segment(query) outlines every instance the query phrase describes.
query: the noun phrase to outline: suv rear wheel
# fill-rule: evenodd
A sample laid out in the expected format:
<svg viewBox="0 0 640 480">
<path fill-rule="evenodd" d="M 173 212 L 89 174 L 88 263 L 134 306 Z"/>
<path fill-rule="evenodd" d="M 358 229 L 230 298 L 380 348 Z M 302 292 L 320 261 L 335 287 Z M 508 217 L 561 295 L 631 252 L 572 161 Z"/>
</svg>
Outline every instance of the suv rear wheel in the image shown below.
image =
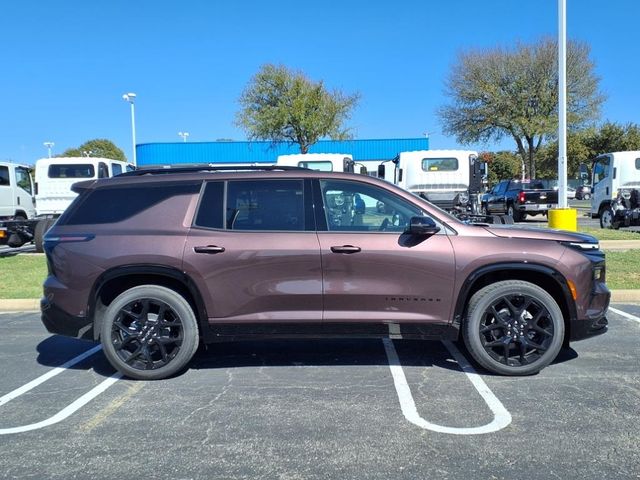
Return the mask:
<svg viewBox="0 0 640 480">
<path fill-rule="evenodd" d="M 564 323 L 562 313 L 554 298 L 543 289 L 531 283 L 517 280 L 508 280 L 494 283 L 483 288 L 472 296 L 463 328 L 463 337 L 468 350 L 477 362 L 491 372 L 506 375 L 530 375 L 538 372 L 554 360 L 561 348 L 564 335 Z"/>
<path fill-rule="evenodd" d="M 144 285 L 132 288 L 119 295 L 108 307 L 105 313 L 101 330 L 101 340 L 105 354 L 112 366 L 130 378 L 145 380 L 161 379 L 174 374 L 184 368 L 192 358 L 198 346 L 198 328 L 195 316 L 188 302 L 178 293 L 165 287 L 153 285 Z"/>
</svg>

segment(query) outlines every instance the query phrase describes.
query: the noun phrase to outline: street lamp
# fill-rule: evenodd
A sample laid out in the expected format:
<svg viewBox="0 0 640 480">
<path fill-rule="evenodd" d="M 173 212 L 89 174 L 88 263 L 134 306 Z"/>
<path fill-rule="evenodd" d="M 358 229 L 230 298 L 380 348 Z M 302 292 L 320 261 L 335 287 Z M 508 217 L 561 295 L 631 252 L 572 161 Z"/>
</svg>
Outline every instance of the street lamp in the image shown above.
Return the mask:
<svg viewBox="0 0 640 480">
<path fill-rule="evenodd" d="M 126 93 L 121 97 L 130 104 L 131 110 L 131 119 L 132 133 L 133 165 L 137 167 L 136 156 L 136 146 L 135 123 L 135 106 L 136 93 Z"/>
<path fill-rule="evenodd" d="M 48 152 L 48 158 L 51 158 L 52 151 L 52 147 L 56 144 L 53 142 L 48 141 L 43 143 L 43 145 L 47 148 Z"/>
<path fill-rule="evenodd" d="M 183 142 L 187 142 L 187 137 L 190 135 L 189 132 L 178 132 L 178 135 L 183 138 Z"/>
</svg>

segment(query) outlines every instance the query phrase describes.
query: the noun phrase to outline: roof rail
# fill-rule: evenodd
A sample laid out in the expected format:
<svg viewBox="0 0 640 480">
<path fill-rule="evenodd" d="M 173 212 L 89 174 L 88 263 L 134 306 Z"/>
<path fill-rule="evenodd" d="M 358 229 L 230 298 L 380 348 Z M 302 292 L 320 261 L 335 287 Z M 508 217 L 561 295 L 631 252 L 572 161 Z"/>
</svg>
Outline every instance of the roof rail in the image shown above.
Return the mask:
<svg viewBox="0 0 640 480">
<path fill-rule="evenodd" d="M 180 167 L 171 167 L 140 169 L 120 174 L 119 176 L 137 176 L 161 174 L 189 173 L 204 172 L 227 171 L 287 171 L 291 170 L 298 171 L 309 171 L 309 169 L 301 167 L 268 165 L 262 166 L 251 165 L 243 166 L 225 166 L 204 165 L 200 166 Z"/>
</svg>

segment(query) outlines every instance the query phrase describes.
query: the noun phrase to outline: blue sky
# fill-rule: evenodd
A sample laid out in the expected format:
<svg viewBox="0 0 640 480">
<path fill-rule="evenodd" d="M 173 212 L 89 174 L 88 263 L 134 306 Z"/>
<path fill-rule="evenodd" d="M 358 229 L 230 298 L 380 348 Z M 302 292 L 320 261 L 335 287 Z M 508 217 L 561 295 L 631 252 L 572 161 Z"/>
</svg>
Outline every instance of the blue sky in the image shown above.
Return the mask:
<svg viewBox="0 0 640 480">
<path fill-rule="evenodd" d="M 356 138 L 405 138 L 430 134 L 431 148 L 460 148 L 454 138 L 444 136 L 435 111 L 446 101 L 442 94 L 444 81 L 458 51 L 533 41 L 543 36 L 557 36 L 557 0 L 335 1 L 312 2 L 281 0 L 259 1 L 175 1 L 155 0 L 65 1 L 24 0 L 3 3 L 0 18 L 0 41 L 3 67 L 0 82 L 0 158 L 31 164 L 46 153 L 44 141 L 55 141 L 54 153 L 95 138 L 109 138 L 131 156 L 130 108 L 121 98 L 125 92 L 136 92 L 137 143 L 179 141 L 178 131 L 189 131 L 189 141 L 212 141 L 218 138 L 246 139 L 245 134 L 233 124 L 239 95 L 263 63 L 282 64 L 348 93 L 358 91 L 363 97 L 350 122 Z M 640 70 L 637 20 L 640 16 L 640 3 L 635 0 L 567 0 L 569 37 L 590 43 L 602 89 L 608 97 L 603 109 L 603 120 L 640 123 Z M 474 145 L 476 149 L 512 148 L 510 141 L 497 145 Z"/>
</svg>

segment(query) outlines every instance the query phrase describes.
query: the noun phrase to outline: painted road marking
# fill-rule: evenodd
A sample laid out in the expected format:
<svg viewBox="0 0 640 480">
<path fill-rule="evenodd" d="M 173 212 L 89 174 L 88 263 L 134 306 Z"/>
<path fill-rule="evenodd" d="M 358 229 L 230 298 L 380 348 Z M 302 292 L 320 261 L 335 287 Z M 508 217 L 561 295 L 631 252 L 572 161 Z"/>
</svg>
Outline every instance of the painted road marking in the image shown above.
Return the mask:
<svg viewBox="0 0 640 480">
<path fill-rule="evenodd" d="M 485 425 L 474 427 L 449 427 L 436 424 L 426 421 L 419 415 L 396 350 L 391 339 L 383 339 L 384 345 L 402 412 L 408 421 L 419 427 L 440 433 L 459 435 L 473 435 L 490 433 L 498 431 L 509 425 L 512 420 L 511 415 L 482 379 L 455 346 L 449 341 L 443 341 L 444 345 L 457 362 L 462 370 L 469 379 L 494 415 L 493 421 Z"/>
<path fill-rule="evenodd" d="M 39 429 L 59 422 L 65 419 L 88 403 L 93 399 L 102 393 L 122 377 L 121 373 L 117 372 L 77 399 L 54 415 L 42 421 L 27 425 L 8 428 L 0 429 L 0 435 L 19 433 Z M 18 397 L 65 371 L 72 366 L 78 363 L 102 349 L 101 344 L 73 358 L 62 365 L 53 369 L 45 374 L 1 397 L 0 398 L 0 406 L 1 406 Z"/>
<path fill-rule="evenodd" d="M 640 318 L 631 314 L 625 312 L 609 306 L 608 310 L 611 311 L 616 314 L 626 318 L 633 321 L 640 323 Z"/>
</svg>

